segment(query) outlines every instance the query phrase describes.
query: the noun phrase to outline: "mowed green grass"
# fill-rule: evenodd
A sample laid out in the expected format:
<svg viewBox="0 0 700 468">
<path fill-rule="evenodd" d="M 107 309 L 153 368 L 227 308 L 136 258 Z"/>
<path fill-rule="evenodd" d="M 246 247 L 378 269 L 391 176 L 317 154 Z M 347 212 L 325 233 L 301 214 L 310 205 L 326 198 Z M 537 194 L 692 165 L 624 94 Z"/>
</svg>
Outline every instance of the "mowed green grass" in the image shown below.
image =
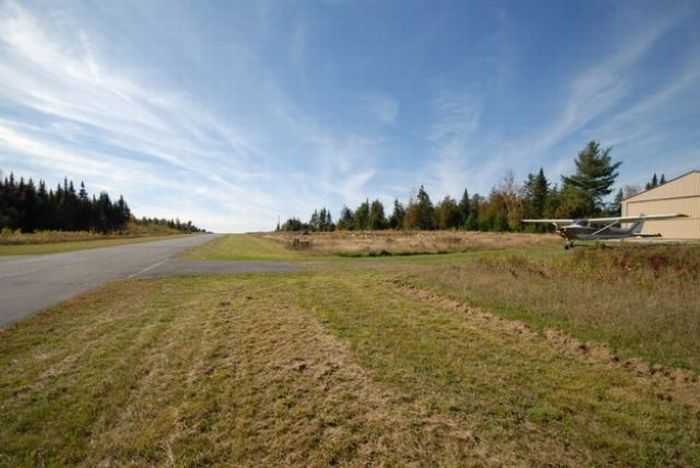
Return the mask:
<svg viewBox="0 0 700 468">
<path fill-rule="evenodd" d="M 700 372 L 700 282 L 697 276 L 687 278 L 673 261 L 658 273 L 658 278 L 651 277 L 647 258 L 641 255 L 626 268 L 615 267 L 605 263 L 616 251 L 580 247 L 576 252 L 566 251 L 559 246 L 532 246 L 514 249 L 447 254 L 352 259 L 311 254 L 303 250 L 288 250 L 280 243 L 254 235 L 230 235 L 188 251 L 185 255 L 191 258 L 229 260 L 315 260 L 311 267 L 320 274 L 332 275 L 340 271 L 379 271 L 474 306 L 479 306 L 504 318 L 521 321 L 538 330 L 554 329 L 563 331 L 581 340 L 606 343 L 623 357 L 638 357 L 654 363 Z M 651 252 L 679 256 L 696 261 L 682 267 L 693 269 L 695 264 L 700 264 L 700 246 L 672 246 L 668 247 L 651 247 Z M 632 252 L 648 253 L 649 246 L 632 246 Z"/>
<path fill-rule="evenodd" d="M 167 235 L 136 237 L 131 237 L 77 241 L 57 242 L 37 244 L 11 245 L 0 245 L 0 256 L 21 255 L 31 255 L 57 253 L 113 246 L 127 244 L 147 242 L 183 236 L 181 235 Z"/>
<path fill-rule="evenodd" d="M 468 314 L 409 298 L 385 273 L 371 270 L 262 275 L 172 278 L 116 282 L 11 326 L 0 335 L 0 465 L 104 465 L 209 464 L 259 466 L 352 464 L 357 465 L 607 465 L 698 466 L 698 408 L 681 399 L 660 398 L 655 384 L 620 369 L 562 354 L 543 338 L 524 339 L 509 330 L 482 326 Z"/>
<path fill-rule="evenodd" d="M 180 257 L 184 258 L 202 260 L 265 260 L 286 261 L 304 258 L 303 253 L 285 248 L 282 244 L 265 239 L 260 236 L 249 234 L 231 234 L 184 252 Z"/>
</svg>

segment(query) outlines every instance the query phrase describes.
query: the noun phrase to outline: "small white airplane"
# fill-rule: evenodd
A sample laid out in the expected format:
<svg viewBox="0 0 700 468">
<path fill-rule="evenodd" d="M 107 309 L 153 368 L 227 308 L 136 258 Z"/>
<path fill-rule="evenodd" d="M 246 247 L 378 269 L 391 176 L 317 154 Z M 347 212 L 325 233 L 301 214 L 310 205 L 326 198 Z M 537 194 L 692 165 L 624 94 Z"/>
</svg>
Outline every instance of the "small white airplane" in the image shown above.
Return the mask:
<svg viewBox="0 0 700 468">
<path fill-rule="evenodd" d="M 578 219 L 522 219 L 526 223 L 552 223 L 555 227 L 555 232 L 566 240 L 564 248 L 568 249 L 574 246 L 574 240 L 602 240 L 621 239 L 633 237 L 660 237 L 662 234 L 641 234 L 643 226 L 645 220 L 665 220 L 688 216 L 683 214 L 657 214 L 647 215 L 642 214 L 635 216 L 628 216 Z M 635 223 L 629 228 L 625 229 L 615 226 L 621 223 Z"/>
</svg>

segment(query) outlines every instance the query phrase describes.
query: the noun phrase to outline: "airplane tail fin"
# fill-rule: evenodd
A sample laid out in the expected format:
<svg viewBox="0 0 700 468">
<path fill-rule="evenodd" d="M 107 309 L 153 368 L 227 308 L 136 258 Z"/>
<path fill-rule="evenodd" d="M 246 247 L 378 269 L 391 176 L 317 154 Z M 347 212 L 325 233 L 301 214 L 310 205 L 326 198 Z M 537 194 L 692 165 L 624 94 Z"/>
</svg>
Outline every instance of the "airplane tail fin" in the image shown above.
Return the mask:
<svg viewBox="0 0 700 468">
<path fill-rule="evenodd" d="M 644 220 L 642 219 L 638 221 L 630 228 L 630 233 L 634 235 L 640 235 L 642 232 L 644 224 Z"/>
<path fill-rule="evenodd" d="M 642 238 L 649 237 L 661 237 L 661 233 L 651 234 L 643 234 L 642 232 L 644 224 L 645 219 L 640 219 L 631 227 L 629 231 L 631 235 Z"/>
</svg>

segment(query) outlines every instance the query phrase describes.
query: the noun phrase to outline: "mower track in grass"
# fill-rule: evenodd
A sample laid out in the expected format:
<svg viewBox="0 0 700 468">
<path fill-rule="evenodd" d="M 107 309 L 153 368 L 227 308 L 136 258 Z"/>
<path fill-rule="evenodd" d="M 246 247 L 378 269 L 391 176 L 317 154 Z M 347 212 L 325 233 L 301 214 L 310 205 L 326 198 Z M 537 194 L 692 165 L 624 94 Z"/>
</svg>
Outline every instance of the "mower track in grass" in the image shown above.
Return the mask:
<svg viewBox="0 0 700 468">
<path fill-rule="evenodd" d="M 624 369 L 563 354 L 545 338 L 487 326 L 445 304 L 412 297 L 381 273 L 352 271 L 328 275 L 309 273 L 165 278 L 116 282 L 4 329 L 0 343 L 0 463 L 7 465 L 66 464 L 102 465 L 115 464 L 205 464 L 325 466 L 332 464 L 368 465 L 669 465 L 692 466 L 698 464 L 698 407 L 689 401 L 661 399 Z"/>
</svg>

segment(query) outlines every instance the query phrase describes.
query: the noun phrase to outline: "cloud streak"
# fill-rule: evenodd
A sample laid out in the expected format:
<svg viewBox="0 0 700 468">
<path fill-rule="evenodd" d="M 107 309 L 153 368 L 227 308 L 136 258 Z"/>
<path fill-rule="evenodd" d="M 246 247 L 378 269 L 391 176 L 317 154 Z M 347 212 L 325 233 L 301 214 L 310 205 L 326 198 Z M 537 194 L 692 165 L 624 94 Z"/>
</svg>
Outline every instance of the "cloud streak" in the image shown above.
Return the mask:
<svg viewBox="0 0 700 468">
<path fill-rule="evenodd" d="M 599 139 L 605 144 L 646 141 L 655 148 L 668 138 L 654 123 L 677 95 L 692 93 L 694 87 L 697 97 L 698 65 L 696 46 L 688 50 L 689 62 L 687 69 L 654 91 L 638 97 L 640 62 L 647 58 L 657 44 L 677 27 L 689 14 L 682 11 L 672 11 L 650 18 L 632 18 L 629 22 L 630 32 L 620 35 L 620 39 L 609 54 L 597 63 L 582 68 L 567 80 L 560 91 L 551 91 L 563 95 L 563 102 L 558 111 L 535 127 L 529 126 L 527 133 L 505 138 L 493 130 L 479 127 L 479 109 L 467 96 L 474 91 L 451 87 L 434 102 L 435 116 L 431 128 L 430 138 L 433 142 L 433 160 L 428 165 L 427 172 L 432 175 L 436 185 L 449 194 L 458 195 L 466 180 L 476 180 L 474 189 L 484 192 L 509 168 L 535 172 L 540 165 L 545 167 L 555 182 L 563 172 L 570 171 L 576 151 L 592 138 Z M 474 158 L 482 158 L 484 162 L 475 164 Z M 678 115 L 678 110 L 674 109 L 670 115 Z M 688 153 L 680 159 L 692 157 Z M 560 156 L 564 147 L 566 156 Z"/>
<path fill-rule="evenodd" d="M 268 157 L 248 135 L 180 95 L 158 86 L 137 81 L 120 67 L 105 61 L 94 48 L 86 32 L 77 23 L 69 26 L 77 30 L 77 47 L 71 47 L 72 36 L 68 31 L 50 32 L 23 7 L 11 2 L 4 5 L 0 13 L 0 46 L 6 59 L 0 62 L 0 75 L 3 79 L 0 95 L 3 104 L 39 124 L 28 125 L 5 119 L 0 127 L 0 145 L 6 154 L 23 155 L 26 165 L 62 173 L 86 178 L 100 189 L 117 185 L 119 190 L 137 196 L 127 196 L 137 205 L 156 209 L 148 215 L 167 213 L 167 199 L 183 199 L 177 193 L 197 193 L 201 205 L 215 206 L 217 216 L 192 210 L 194 220 L 213 229 L 261 229 L 260 219 L 276 219 L 279 201 L 263 187 L 275 176 L 270 171 Z M 161 198 L 163 206 L 137 200 L 144 184 L 170 190 Z M 101 151 L 85 150 L 96 142 L 102 147 Z M 174 174 L 177 182 L 167 184 L 156 181 L 172 179 Z M 197 191 L 203 182 L 209 188 Z M 218 224 L 221 219 L 229 219 L 228 223 Z"/>
<path fill-rule="evenodd" d="M 370 93 L 363 97 L 364 103 L 368 111 L 377 119 L 381 122 L 387 124 L 396 124 L 396 120 L 399 114 L 399 103 L 389 95 L 381 93 Z"/>
<path fill-rule="evenodd" d="M 364 197 L 366 186 L 376 174 L 371 162 L 378 157 L 374 141 L 349 131 L 337 132 L 322 127 L 289 101 L 271 76 L 260 70 L 251 71 L 267 78 L 261 84 L 266 91 L 261 104 L 284 133 L 307 151 L 310 156 L 279 166 L 279 158 L 263 149 L 266 137 L 257 136 L 255 127 L 240 128 L 201 106 L 181 92 L 170 90 L 150 77 L 140 77 L 124 63 L 116 64 L 108 61 L 85 29 L 70 16 L 62 19 L 63 28 L 51 29 L 23 6 L 9 1 L 0 10 L 0 51 L 6 60 L 0 61 L 0 74 L 3 78 L 0 102 L 23 118 L 0 120 L 0 146 L 6 155 L 25 158 L 21 166 L 36 174 L 53 173 L 87 179 L 97 189 L 115 188 L 124 193 L 138 215 L 172 216 L 174 206 L 191 215 L 194 222 L 216 230 L 258 230 L 272 227 L 279 213 L 303 216 L 328 198 L 335 204 L 354 203 Z M 303 73 L 307 37 L 306 26 L 300 21 L 292 28 L 289 57 L 296 71 Z M 372 94 L 367 101 L 373 113 L 386 124 L 395 120 L 399 105 L 386 95 Z M 0 162 L 7 167 L 8 156 L 2 156 Z M 299 167 L 292 176 L 285 169 Z"/>
</svg>

